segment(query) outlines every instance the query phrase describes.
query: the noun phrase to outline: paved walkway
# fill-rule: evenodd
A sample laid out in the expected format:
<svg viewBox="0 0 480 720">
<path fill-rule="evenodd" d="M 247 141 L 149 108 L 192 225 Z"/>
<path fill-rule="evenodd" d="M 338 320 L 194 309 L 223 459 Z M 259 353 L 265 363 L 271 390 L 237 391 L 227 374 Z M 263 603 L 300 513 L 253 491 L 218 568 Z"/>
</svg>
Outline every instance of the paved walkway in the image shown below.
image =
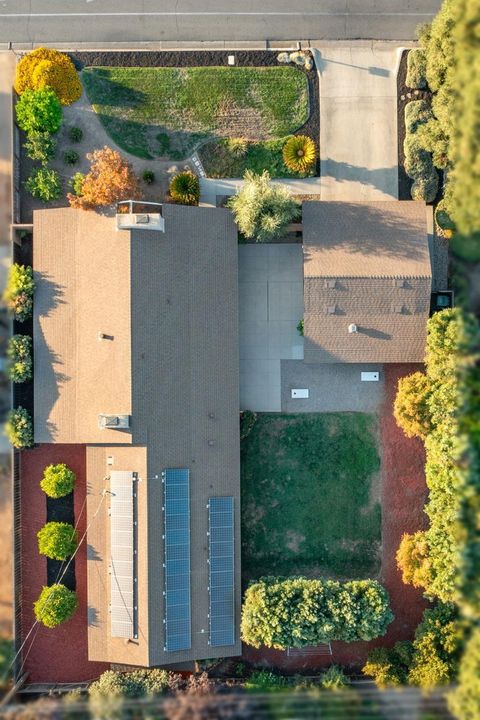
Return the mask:
<svg viewBox="0 0 480 720">
<path fill-rule="evenodd" d="M 314 51 L 316 63 L 320 76 L 320 119 L 321 199 L 345 201 L 398 199 L 396 77 L 401 50 L 388 44 L 373 42 L 368 46 L 354 44 L 350 47 L 319 46 Z"/>
</svg>

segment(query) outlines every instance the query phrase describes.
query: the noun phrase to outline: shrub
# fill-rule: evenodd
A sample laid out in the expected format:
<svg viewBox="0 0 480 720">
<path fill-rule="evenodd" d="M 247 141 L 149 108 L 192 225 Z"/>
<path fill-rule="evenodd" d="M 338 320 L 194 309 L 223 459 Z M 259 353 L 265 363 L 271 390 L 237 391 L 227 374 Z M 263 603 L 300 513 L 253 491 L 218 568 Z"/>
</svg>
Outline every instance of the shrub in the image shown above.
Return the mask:
<svg viewBox="0 0 480 720">
<path fill-rule="evenodd" d="M 69 128 L 68 133 L 68 137 L 71 142 L 76 143 L 80 142 L 81 141 L 83 137 L 83 133 L 82 129 L 76 126 L 73 126 Z"/>
<path fill-rule="evenodd" d="M 353 581 L 342 583 L 331 580 L 312 580 L 300 577 L 293 577 L 288 579 L 268 577 L 251 584 L 246 591 L 242 610 L 241 635 L 244 642 L 255 647 L 262 645 L 279 649 L 290 647 L 302 647 L 337 640 L 348 642 L 359 640 L 370 640 L 384 634 L 392 618 L 387 591 L 375 580 Z"/>
<path fill-rule="evenodd" d="M 7 367 L 7 372 L 10 379 L 16 383 L 22 383 L 32 378 L 32 357 L 31 352 L 32 344 L 30 336 L 17 334 L 13 336 L 9 339 L 7 350 L 7 356 L 8 360 Z"/>
<path fill-rule="evenodd" d="M 169 189 L 171 197 L 175 202 L 186 205 L 198 205 L 200 196 L 200 185 L 198 177 L 193 173 L 189 171 L 184 171 L 177 174 L 171 179 Z"/>
<path fill-rule="evenodd" d="M 402 574 L 402 581 L 406 584 L 410 584 L 414 587 L 428 587 L 430 583 L 429 549 L 426 534 L 420 530 L 413 534 L 403 534 L 396 556 L 397 565 Z"/>
<path fill-rule="evenodd" d="M 432 172 L 433 166 L 431 155 L 421 146 L 416 133 L 406 135 L 404 143 L 404 154 L 405 158 L 404 165 L 405 171 L 410 178 L 415 179 L 418 177 L 425 176 Z"/>
<path fill-rule="evenodd" d="M 276 692 L 280 689 L 287 687 L 288 683 L 287 679 L 270 671 L 264 670 L 255 670 L 245 683 L 245 687 L 247 690 L 259 692 L 267 692 L 272 691 Z"/>
<path fill-rule="evenodd" d="M 59 130 L 62 120 L 62 107 L 55 93 L 49 88 L 41 90 L 26 90 L 20 98 L 16 105 L 16 118 L 18 126 L 28 134 L 35 132 L 47 132 L 53 134 Z"/>
<path fill-rule="evenodd" d="M 433 168 L 429 175 L 417 177 L 414 181 L 411 188 L 411 196 L 413 200 L 421 200 L 430 203 L 434 201 L 437 195 L 438 191 L 439 180 L 437 171 Z"/>
<path fill-rule="evenodd" d="M 129 672 L 120 672 L 108 670 L 103 673 L 98 680 L 92 683 L 89 687 L 88 691 L 90 698 L 95 700 L 117 698 L 124 698 L 133 699 L 142 697 L 159 695 L 164 693 L 178 676 L 161 669 L 153 669 L 149 670 L 137 670 Z"/>
<path fill-rule="evenodd" d="M 63 158 L 65 163 L 69 165 L 73 165 L 77 163 L 79 159 L 79 153 L 74 150 L 68 150 L 64 152 Z"/>
<path fill-rule="evenodd" d="M 255 238 L 257 242 L 271 241 L 284 235 L 290 222 L 295 218 L 298 213 L 299 206 L 285 186 L 278 184 L 272 184 L 269 173 L 265 171 L 260 175 L 256 175 L 250 171 L 246 171 L 243 186 L 227 202 L 227 206 L 231 208 L 236 222 L 241 233 L 248 238 Z"/>
<path fill-rule="evenodd" d="M 420 100 L 414 100 L 407 103 L 404 110 L 406 131 L 408 134 L 415 133 L 420 125 L 427 123 L 430 118 L 432 118 L 432 112 L 429 103 L 422 99 Z"/>
<path fill-rule="evenodd" d="M 412 644 L 407 641 L 400 641 L 395 644 L 393 648 L 386 648 L 382 647 L 376 648 L 369 652 L 367 661 L 362 670 L 363 674 L 373 677 L 376 685 L 381 689 L 406 684 L 408 676 L 408 670 L 410 665 L 413 652 Z"/>
<path fill-rule="evenodd" d="M 8 415 L 5 427 L 5 432 L 10 443 L 16 448 L 25 448 L 33 445 L 33 424 L 30 415 L 27 410 L 20 406 L 11 410 Z"/>
<path fill-rule="evenodd" d="M 49 628 L 53 628 L 70 619 L 77 609 L 77 597 L 75 592 L 70 590 L 62 584 L 56 584 L 49 586 L 44 586 L 37 601 L 34 604 L 34 612 L 37 621 Z"/>
<path fill-rule="evenodd" d="M 58 464 L 51 464 L 44 469 L 43 475 L 40 486 L 47 496 L 53 498 L 60 498 L 72 492 L 74 488 L 76 477 L 75 473 L 64 463 Z"/>
<path fill-rule="evenodd" d="M 72 207 L 88 210 L 101 206 L 107 206 L 122 200 L 133 199 L 140 199 L 139 181 L 130 164 L 116 151 L 106 146 L 87 155 L 87 159 L 91 162 L 90 171 L 84 176 L 81 186 L 81 195 L 68 193 L 67 197 Z"/>
<path fill-rule="evenodd" d="M 82 93 L 82 87 L 78 75 L 72 62 L 68 56 L 54 49 L 38 48 L 24 56 L 17 65 L 16 74 L 14 85 L 16 91 L 20 96 L 28 90 L 38 90 L 48 87 L 54 91 L 62 105 L 68 105 L 80 98 Z"/>
<path fill-rule="evenodd" d="M 45 165 L 55 156 L 56 146 L 56 140 L 47 132 L 40 132 L 36 131 L 30 133 L 24 147 L 29 158 L 33 160 L 38 161 L 43 165 Z"/>
<path fill-rule="evenodd" d="M 304 337 L 304 319 L 302 318 L 298 323 L 296 327 L 297 330 L 300 336 Z"/>
<path fill-rule="evenodd" d="M 450 683 L 456 679 L 459 661 L 465 637 L 465 626 L 458 618 L 458 610 L 451 604 L 439 604 L 433 608 L 425 610 L 422 621 L 416 630 L 413 646 L 413 655 L 408 677 L 410 683 L 421 687 L 426 690 L 432 689 L 436 686 Z"/>
<path fill-rule="evenodd" d="M 478 720 L 480 717 L 480 627 L 476 627 L 473 632 L 466 646 L 464 654 L 460 662 L 458 677 L 458 685 L 448 697 L 448 706 L 450 710 L 455 716 L 461 720 Z"/>
<path fill-rule="evenodd" d="M 450 239 L 455 231 L 455 225 L 448 212 L 445 201 L 442 199 L 437 205 L 435 211 L 435 218 L 437 233 L 443 237 Z"/>
<path fill-rule="evenodd" d="M 42 200 L 46 202 L 56 199 L 61 196 L 61 189 L 60 176 L 56 170 L 42 167 L 33 170 L 31 174 L 24 184 L 28 192 L 34 197 Z"/>
<path fill-rule="evenodd" d="M 407 437 L 412 437 L 417 436 L 424 439 L 431 429 L 431 421 L 429 405 L 429 400 L 431 393 L 430 381 L 426 375 L 420 372 L 416 372 L 408 376 L 399 379 L 398 384 L 398 388 L 394 404 L 394 416 L 398 426 L 402 429 Z"/>
<path fill-rule="evenodd" d="M 439 122 L 436 118 L 432 117 L 426 123 L 418 125 L 416 132 L 417 141 L 422 148 L 431 154 L 433 165 L 437 168 L 443 169 L 447 166 L 448 160 L 448 140 L 445 135 Z"/>
<path fill-rule="evenodd" d="M 257 419 L 257 413 L 247 410 L 240 413 L 240 441 L 244 440 L 249 435 L 255 424 Z"/>
<path fill-rule="evenodd" d="M 149 185 L 153 183 L 155 180 L 155 175 L 153 171 L 151 170 L 145 170 L 143 173 L 142 177 L 144 182 Z"/>
<path fill-rule="evenodd" d="M 3 299 L 6 304 L 8 309 L 18 321 L 22 322 L 31 316 L 33 307 L 33 299 L 35 284 L 33 278 L 33 271 L 31 267 L 15 263 L 10 266 L 5 291 L 4 289 Z"/>
<path fill-rule="evenodd" d="M 77 535 L 75 529 L 71 524 L 63 522 L 54 522 L 52 521 L 45 524 L 37 534 L 38 542 L 38 549 L 40 554 L 52 559 L 60 560 L 64 560 L 74 554 L 77 546 Z"/>
<path fill-rule="evenodd" d="M 290 170 L 301 173 L 307 173 L 312 168 L 316 158 L 316 150 L 314 141 L 310 137 L 302 135 L 292 135 L 286 142 L 283 148 L 283 157 L 285 164 Z"/>
<path fill-rule="evenodd" d="M 421 49 L 413 49 L 409 51 L 407 58 L 407 64 L 406 85 L 411 88 L 416 89 L 424 89 L 427 87 L 426 72 L 426 57 L 424 51 Z"/>
<path fill-rule="evenodd" d="M 236 158 L 241 158 L 245 156 L 247 152 L 248 148 L 248 141 L 244 138 L 228 138 L 226 141 L 227 147 L 230 153 Z"/>
<path fill-rule="evenodd" d="M 321 675 L 320 682 L 321 687 L 331 690 L 338 690 L 347 687 L 350 682 L 349 678 L 345 674 L 342 668 L 336 665 L 332 665 Z"/>
<path fill-rule="evenodd" d="M 72 189 L 74 196 L 80 197 L 82 194 L 83 183 L 85 179 L 85 175 L 80 172 L 76 172 L 69 181 L 69 185 Z"/>
</svg>

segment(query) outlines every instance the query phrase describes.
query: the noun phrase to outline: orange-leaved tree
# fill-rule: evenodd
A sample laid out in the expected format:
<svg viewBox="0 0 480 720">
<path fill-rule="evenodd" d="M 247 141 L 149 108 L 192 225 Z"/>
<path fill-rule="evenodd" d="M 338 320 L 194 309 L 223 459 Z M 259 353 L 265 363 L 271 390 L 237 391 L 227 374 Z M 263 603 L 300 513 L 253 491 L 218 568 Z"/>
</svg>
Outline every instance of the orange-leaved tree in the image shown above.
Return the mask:
<svg viewBox="0 0 480 720">
<path fill-rule="evenodd" d="M 86 210 L 101 206 L 107 206 L 122 200 L 133 199 L 141 199 L 139 181 L 132 168 L 131 164 L 122 157 L 120 153 L 107 146 L 102 149 L 96 150 L 86 156 L 91 164 L 90 170 L 83 179 L 78 195 L 70 193 L 67 196 L 71 206 L 77 208 L 86 209 Z"/>
</svg>

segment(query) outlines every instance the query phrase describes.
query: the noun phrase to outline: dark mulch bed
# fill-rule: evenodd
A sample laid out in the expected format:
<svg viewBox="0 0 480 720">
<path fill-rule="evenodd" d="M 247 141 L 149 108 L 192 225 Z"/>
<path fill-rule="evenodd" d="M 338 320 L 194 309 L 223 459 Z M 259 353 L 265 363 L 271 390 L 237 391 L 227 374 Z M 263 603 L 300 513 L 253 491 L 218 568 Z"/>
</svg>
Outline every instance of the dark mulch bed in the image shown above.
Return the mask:
<svg viewBox="0 0 480 720">
<path fill-rule="evenodd" d="M 21 406 L 27 410 L 33 418 L 34 407 L 33 402 L 33 380 L 19 384 L 13 383 L 13 396 L 14 406 Z M 33 260 L 33 235 L 30 233 L 23 238 L 20 245 L 14 243 L 13 248 L 14 262 L 24 265 L 32 266 Z M 33 318 L 29 318 L 23 322 L 13 320 L 13 333 L 28 335 L 32 338 L 32 360 L 33 358 Z"/>
<path fill-rule="evenodd" d="M 73 492 L 63 497 L 55 499 L 46 497 L 47 511 L 47 522 L 65 522 L 75 526 L 74 499 Z M 76 590 L 75 563 L 75 559 L 71 560 L 67 568 L 65 562 L 49 559 L 47 559 L 47 581 L 49 585 L 55 583 L 65 570 L 62 580 L 62 583 L 72 590 Z"/>
</svg>

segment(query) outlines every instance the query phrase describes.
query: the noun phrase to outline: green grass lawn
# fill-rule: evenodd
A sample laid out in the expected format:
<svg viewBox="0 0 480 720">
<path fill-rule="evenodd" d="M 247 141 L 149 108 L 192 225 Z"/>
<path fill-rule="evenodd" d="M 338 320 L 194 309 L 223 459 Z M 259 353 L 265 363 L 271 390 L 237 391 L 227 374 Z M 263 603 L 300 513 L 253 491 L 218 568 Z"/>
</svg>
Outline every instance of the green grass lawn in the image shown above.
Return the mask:
<svg viewBox="0 0 480 720">
<path fill-rule="evenodd" d="M 234 67 L 170 68 L 112 67 L 96 67 L 83 69 L 82 78 L 89 99 L 110 137 L 127 152 L 145 158 L 164 156 L 174 159 L 186 158 L 201 140 L 215 136 L 233 137 L 244 136 L 250 139 L 283 137 L 295 131 L 307 120 L 309 112 L 308 83 L 305 74 L 293 67 L 238 68 Z"/>
<path fill-rule="evenodd" d="M 198 152 L 207 176 L 213 178 L 242 178 L 246 170 L 250 170 L 256 173 L 262 173 L 264 169 L 268 169 L 271 177 L 305 177 L 314 175 L 314 169 L 308 174 L 294 172 L 287 167 L 283 160 L 283 146 L 289 136 L 276 139 L 248 143 L 245 154 L 239 157 L 236 153 L 231 151 L 228 140 L 223 139 L 207 142 L 200 147 Z"/>
<path fill-rule="evenodd" d="M 241 454 L 242 526 L 242 562 L 245 581 L 269 574 L 282 575 L 300 574 L 349 578 L 376 576 L 380 566 L 381 516 L 378 475 L 380 463 L 376 445 L 376 421 L 373 416 L 356 413 L 328 413 L 291 415 L 259 414 L 255 426 L 242 442 Z"/>
</svg>

